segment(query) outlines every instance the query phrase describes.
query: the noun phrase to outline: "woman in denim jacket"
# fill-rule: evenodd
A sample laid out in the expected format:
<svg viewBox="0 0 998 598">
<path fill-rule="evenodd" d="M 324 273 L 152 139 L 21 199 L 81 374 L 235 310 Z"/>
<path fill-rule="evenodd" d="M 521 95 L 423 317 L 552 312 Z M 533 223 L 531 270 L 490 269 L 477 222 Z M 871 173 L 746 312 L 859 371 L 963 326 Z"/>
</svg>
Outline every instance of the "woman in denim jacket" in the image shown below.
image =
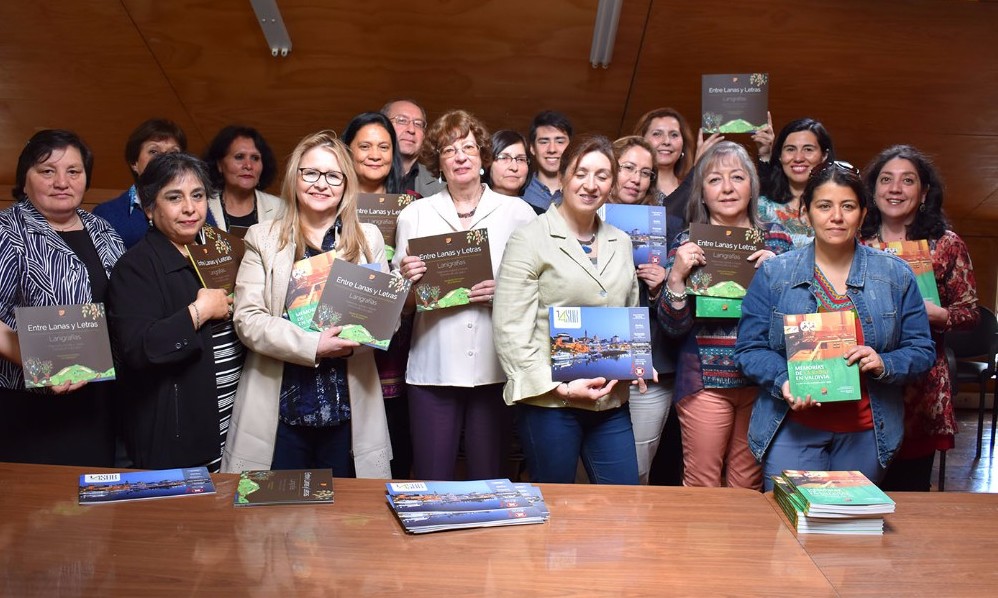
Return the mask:
<svg viewBox="0 0 998 598">
<path fill-rule="evenodd" d="M 935 357 L 926 312 L 911 269 L 900 259 L 856 243 L 856 234 L 866 212 L 867 196 L 857 169 L 836 161 L 814 169 L 801 200 L 816 237 L 813 244 L 766 261 L 754 277 L 744 301 L 734 357 L 744 373 L 760 385 L 760 394 L 753 410 L 749 428 L 749 443 L 755 457 L 763 462 L 765 490 L 772 490 L 772 477 L 787 469 L 834 470 L 859 470 L 876 483 L 897 451 L 903 435 L 903 384 L 929 370 Z M 789 390 L 783 315 L 854 309 L 861 326 L 859 344 L 846 350 L 844 357 L 850 365 L 857 364 L 861 375 L 862 400 L 821 404 L 810 397 L 793 397 Z"/>
</svg>

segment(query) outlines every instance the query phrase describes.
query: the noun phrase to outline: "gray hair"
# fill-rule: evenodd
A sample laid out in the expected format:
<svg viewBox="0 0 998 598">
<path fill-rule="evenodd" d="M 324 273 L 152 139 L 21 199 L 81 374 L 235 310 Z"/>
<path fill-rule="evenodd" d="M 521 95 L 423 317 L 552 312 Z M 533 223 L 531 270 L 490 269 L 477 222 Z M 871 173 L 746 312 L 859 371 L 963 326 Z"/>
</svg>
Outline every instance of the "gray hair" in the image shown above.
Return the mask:
<svg viewBox="0 0 998 598">
<path fill-rule="evenodd" d="M 709 213 L 704 202 L 703 184 L 705 175 L 719 162 L 729 156 L 733 156 L 740 162 L 740 166 L 747 172 L 750 178 L 751 192 L 748 213 L 751 226 L 757 226 L 757 207 L 760 190 L 759 176 L 751 158 L 743 146 L 732 141 L 722 141 L 707 150 L 698 160 L 693 170 L 689 176 L 693 177 L 691 190 L 687 210 L 688 222 L 709 223 Z"/>
</svg>

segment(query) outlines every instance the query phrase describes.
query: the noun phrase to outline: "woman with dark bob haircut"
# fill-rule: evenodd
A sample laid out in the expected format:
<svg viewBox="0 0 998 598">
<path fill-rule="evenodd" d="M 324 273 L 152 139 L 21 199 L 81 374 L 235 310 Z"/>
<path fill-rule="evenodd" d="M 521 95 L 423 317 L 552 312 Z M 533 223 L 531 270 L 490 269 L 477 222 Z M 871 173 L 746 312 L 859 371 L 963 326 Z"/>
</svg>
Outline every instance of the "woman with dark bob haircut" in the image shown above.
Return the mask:
<svg viewBox="0 0 998 598">
<path fill-rule="evenodd" d="M 502 384 L 506 381 L 497 357 L 492 327 L 492 300 L 496 286 L 495 279 L 506 243 L 513 231 L 536 217 L 528 203 L 513 200 L 492 190 L 481 181 L 492 160 L 491 138 L 483 123 L 465 110 L 453 110 L 442 115 L 428 128 L 420 154 L 420 160 L 434 176 L 441 175 L 447 184 L 441 192 L 411 203 L 399 214 L 393 269 L 416 284 L 428 269 L 419 255 L 409 255 L 409 240 L 413 238 L 486 229 L 492 263 L 488 278 L 472 285 L 468 304 L 452 308 L 416 312 L 406 376 L 408 386 L 413 450 L 414 479 L 454 480 L 459 440 L 464 429 L 468 479 L 499 478 L 503 463 L 502 451 L 511 428 L 511 414 L 502 402 Z M 415 292 L 411 292 L 405 311 L 415 311 Z"/>
<path fill-rule="evenodd" d="M 966 244 L 950 229 L 942 210 L 944 187 L 942 180 L 931 159 L 910 145 L 896 145 L 881 152 L 866 168 L 865 180 L 874 197 L 864 221 L 861 234 L 864 243 L 877 247 L 889 242 L 927 240 L 931 254 L 933 271 L 941 305 L 925 300 L 925 306 L 936 347 L 936 361 L 928 373 L 905 387 L 905 435 L 899 453 L 888 470 L 882 485 L 885 490 L 906 491 L 928 491 L 935 452 L 950 450 L 955 444 L 956 422 L 953 411 L 951 382 L 944 350 L 943 336 L 948 330 L 971 330 L 979 321 L 978 300 L 974 271 Z"/>
<path fill-rule="evenodd" d="M 34 134 L 21 152 L 15 173 L 14 205 L 0 213 L 0 391 L 0 461 L 97 466 L 113 466 L 114 442 L 109 383 L 65 383 L 51 388 L 52 393 L 72 393 L 67 397 L 26 390 L 17 335 L 16 308 L 23 307 L 103 303 L 111 270 L 125 249 L 119 236 L 106 221 L 79 208 L 89 187 L 93 161 L 90 149 L 75 133 L 64 130 L 43 130 Z"/>
<path fill-rule="evenodd" d="M 230 125 L 220 130 L 204 153 L 204 162 L 208 165 L 213 191 L 209 201 L 209 222 L 226 231 L 233 229 L 242 233 L 253 224 L 278 218 L 283 212 L 283 204 L 279 197 L 263 192 L 273 181 L 277 171 L 277 162 L 271 149 L 259 131 L 252 127 L 237 125 Z"/>
<path fill-rule="evenodd" d="M 532 172 L 531 162 L 527 150 L 527 143 L 524 137 L 518 132 L 509 129 L 496 131 L 492 136 L 492 164 L 486 173 L 485 182 L 493 190 L 503 195 L 522 197 L 524 190 Z"/>
<path fill-rule="evenodd" d="M 834 161 L 835 156 L 831 137 L 821 123 L 811 118 L 802 118 L 790 122 L 781 129 L 772 146 L 772 154 L 780 163 L 767 166 L 762 180 L 761 196 L 758 203 L 758 214 L 760 222 L 776 222 L 781 224 L 789 231 L 795 247 L 800 247 L 810 242 L 813 232 L 803 219 L 801 196 L 813 169 L 826 161 Z"/>
<path fill-rule="evenodd" d="M 773 488 L 771 477 L 785 470 L 859 470 L 876 484 L 895 455 L 903 437 L 904 385 L 927 372 L 936 358 L 925 308 L 911 269 L 901 259 L 857 243 L 857 235 L 867 209 L 867 194 L 857 169 L 844 162 L 828 162 L 814 169 L 801 197 L 804 213 L 814 231 L 813 243 L 766 261 L 755 275 L 744 300 L 734 358 L 744 374 L 760 385 L 749 427 L 749 444 L 757 460 L 763 463 L 765 490 Z M 820 403 L 822 396 L 794 396 L 790 391 L 784 323 L 784 315 L 854 311 L 858 344 L 843 348 L 842 355 L 848 365 L 859 367 L 861 400 Z"/>
<path fill-rule="evenodd" d="M 152 223 L 149 232 L 119 260 L 112 274 L 108 292 L 108 317 L 121 392 L 122 427 L 126 446 L 137 468 L 156 469 L 204 466 L 217 472 L 245 352 L 231 323 L 231 297 L 221 288 L 203 288 L 188 258 L 188 246 L 204 242 L 211 229 L 201 230 L 206 220 L 210 183 L 208 166 L 192 155 L 177 152 L 157 155 L 138 178 L 137 189 L 145 213 Z M 223 239 L 207 239 L 213 244 L 226 243 Z"/>
</svg>

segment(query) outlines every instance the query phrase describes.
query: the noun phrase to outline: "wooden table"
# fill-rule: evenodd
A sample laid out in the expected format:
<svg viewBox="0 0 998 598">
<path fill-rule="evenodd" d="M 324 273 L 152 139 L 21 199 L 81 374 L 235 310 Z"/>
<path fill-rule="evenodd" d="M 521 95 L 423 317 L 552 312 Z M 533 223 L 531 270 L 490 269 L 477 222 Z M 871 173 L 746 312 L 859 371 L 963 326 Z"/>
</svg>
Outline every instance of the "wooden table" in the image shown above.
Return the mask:
<svg viewBox="0 0 998 598">
<path fill-rule="evenodd" d="M 335 504 L 327 507 L 293 506 L 233 508 L 237 475 L 215 475 L 217 495 L 86 506 L 77 505 L 77 481 L 82 468 L 0 464 L 0 594 L 13 596 L 52 595 L 233 595 L 346 596 L 367 595 L 444 596 L 538 596 L 787 595 L 830 596 L 836 592 L 762 495 L 744 490 L 570 485 L 542 485 L 552 519 L 543 525 L 455 531 L 419 536 L 406 535 L 386 505 L 382 481 L 337 479 Z"/>
<path fill-rule="evenodd" d="M 884 536 L 844 536 L 800 534 L 797 539 L 834 588 L 844 596 L 884 595 L 949 597 L 954 596 L 998 596 L 998 495 L 969 493 L 901 493 L 890 493 L 897 505 L 896 513 L 886 516 Z M 770 493 L 767 498 L 775 512 L 785 519 L 775 500 Z"/>
</svg>

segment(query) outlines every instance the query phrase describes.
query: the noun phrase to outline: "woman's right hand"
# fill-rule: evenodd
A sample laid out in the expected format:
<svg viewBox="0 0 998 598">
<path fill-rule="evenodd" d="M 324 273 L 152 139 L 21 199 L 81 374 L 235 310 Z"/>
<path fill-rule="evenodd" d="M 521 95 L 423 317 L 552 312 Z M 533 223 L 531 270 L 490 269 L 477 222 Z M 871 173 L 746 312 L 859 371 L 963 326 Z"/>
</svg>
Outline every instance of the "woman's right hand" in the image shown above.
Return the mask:
<svg viewBox="0 0 998 598">
<path fill-rule="evenodd" d="M 797 411 L 812 407 L 820 407 L 821 403 L 813 400 L 810 394 L 803 398 L 799 397 L 795 397 L 791 394 L 789 381 L 784 381 L 782 388 L 783 397 L 793 411 Z"/>
<path fill-rule="evenodd" d="M 427 269 L 425 262 L 418 256 L 411 255 L 403 258 L 400 264 L 399 273 L 405 278 L 414 283 L 419 281 Z"/>
<path fill-rule="evenodd" d="M 198 292 L 194 304 L 197 308 L 197 313 L 200 317 L 200 324 L 203 326 L 208 320 L 220 320 L 228 318 L 231 314 L 230 309 L 233 299 L 222 289 L 201 288 Z"/>
<path fill-rule="evenodd" d="M 594 402 L 608 395 L 619 381 L 615 380 L 607 382 L 606 378 L 602 377 L 588 379 L 578 379 L 561 383 L 556 387 L 555 391 L 557 395 L 566 401 L 573 402 Z"/>
<path fill-rule="evenodd" d="M 321 332 L 319 342 L 316 353 L 316 360 L 323 358 L 337 358 L 350 356 L 355 348 L 361 346 L 358 342 L 338 337 L 344 327 L 338 326 L 333 326 Z"/>
<path fill-rule="evenodd" d="M 696 267 L 702 266 L 706 264 L 705 254 L 700 246 L 692 242 L 687 242 L 679 247 L 676 251 L 673 262 L 672 267 L 669 272 L 668 281 L 676 284 L 681 283 L 685 286 L 685 282 L 692 270 Z"/>
</svg>

